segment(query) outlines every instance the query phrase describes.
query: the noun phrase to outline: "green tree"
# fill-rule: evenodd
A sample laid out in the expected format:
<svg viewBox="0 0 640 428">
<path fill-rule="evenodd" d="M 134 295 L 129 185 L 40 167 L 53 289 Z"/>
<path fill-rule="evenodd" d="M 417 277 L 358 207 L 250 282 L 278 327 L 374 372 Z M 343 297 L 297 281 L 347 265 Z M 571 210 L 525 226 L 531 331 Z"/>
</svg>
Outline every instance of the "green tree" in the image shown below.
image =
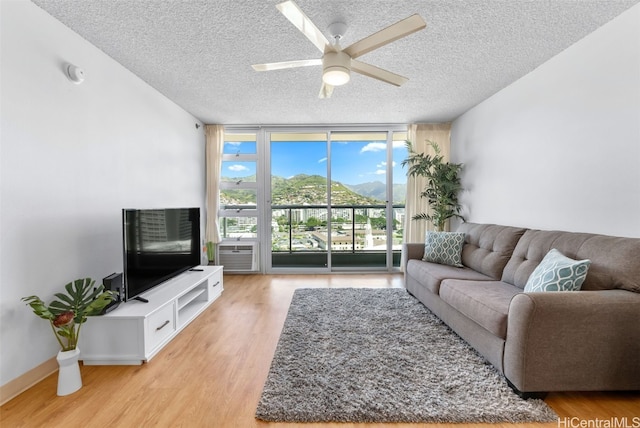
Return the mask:
<svg viewBox="0 0 640 428">
<path fill-rule="evenodd" d="M 316 227 L 320 225 L 320 221 L 317 218 L 313 217 L 309 217 L 307 220 L 306 224 L 307 228 L 312 228 Z"/>
<path fill-rule="evenodd" d="M 386 228 L 386 218 L 382 217 L 378 217 L 374 218 L 371 218 L 370 221 L 372 228 L 372 229 L 376 229 L 380 230 Z"/>
<path fill-rule="evenodd" d="M 360 214 L 356 214 L 355 217 L 355 222 L 358 223 L 366 223 L 368 219 L 368 217 L 364 215 Z"/>
<path fill-rule="evenodd" d="M 434 155 L 413 152 L 411 142 L 407 141 L 406 145 L 410 156 L 402 162 L 402 166 L 409 165 L 408 176 L 424 176 L 427 180 L 427 185 L 419 196 L 427 198 L 431 213 L 421 213 L 414 215 L 411 219 L 418 220 L 423 219 L 431 222 L 438 231 L 444 230 L 445 222 L 452 217 L 462 218 L 459 213 L 461 207 L 458 200 L 458 194 L 462 188 L 459 175 L 464 165 L 445 162 L 438 145 L 432 141 L 427 141 L 434 151 Z"/>
</svg>

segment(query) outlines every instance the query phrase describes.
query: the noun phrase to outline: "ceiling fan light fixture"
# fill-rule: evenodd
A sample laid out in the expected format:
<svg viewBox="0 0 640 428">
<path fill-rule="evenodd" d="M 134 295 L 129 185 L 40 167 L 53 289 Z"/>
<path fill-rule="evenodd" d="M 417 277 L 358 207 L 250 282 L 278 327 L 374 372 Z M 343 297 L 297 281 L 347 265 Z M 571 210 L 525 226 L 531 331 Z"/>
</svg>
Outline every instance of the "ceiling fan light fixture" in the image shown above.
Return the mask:
<svg viewBox="0 0 640 428">
<path fill-rule="evenodd" d="M 345 84 L 349 82 L 350 78 L 350 73 L 349 69 L 342 67 L 337 66 L 331 67 L 325 69 L 323 73 L 323 82 L 330 85 L 335 86 L 340 86 Z"/>
<path fill-rule="evenodd" d="M 323 83 L 334 86 L 340 86 L 349 82 L 350 78 L 350 66 L 351 58 L 344 52 L 339 51 L 337 52 L 329 52 L 324 55 L 323 60 Z"/>
<path fill-rule="evenodd" d="M 324 54 L 321 58 L 252 65 L 255 71 L 279 70 L 284 69 L 319 65 L 323 66 L 322 78 L 323 82 L 318 98 L 329 98 L 335 86 L 340 86 L 349 82 L 351 71 L 396 86 L 402 86 L 408 79 L 384 69 L 360 61 L 356 59 L 365 54 L 425 28 L 426 24 L 420 15 L 415 14 L 351 44 L 343 49 L 339 46 L 347 27 L 344 22 L 333 22 L 328 28 L 334 43 L 330 43 L 326 37 L 293 0 L 286 0 L 275 7 L 315 46 Z"/>
</svg>

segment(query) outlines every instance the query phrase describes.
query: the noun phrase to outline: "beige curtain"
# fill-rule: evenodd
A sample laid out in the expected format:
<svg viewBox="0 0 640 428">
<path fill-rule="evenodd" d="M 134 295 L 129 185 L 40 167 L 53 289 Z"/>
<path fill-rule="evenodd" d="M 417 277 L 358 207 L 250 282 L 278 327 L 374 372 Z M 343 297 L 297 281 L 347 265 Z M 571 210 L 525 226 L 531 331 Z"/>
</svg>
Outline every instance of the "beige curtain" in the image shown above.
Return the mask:
<svg viewBox="0 0 640 428">
<path fill-rule="evenodd" d="M 222 157 L 224 141 L 224 127 L 221 125 L 205 125 L 206 145 L 205 153 L 206 161 L 206 221 L 205 238 L 206 242 L 212 242 L 217 245 L 220 241 L 218 218 L 219 204 L 220 199 L 219 197 Z"/>
<path fill-rule="evenodd" d="M 420 194 L 426 186 L 426 179 L 423 177 L 408 177 L 405 209 L 404 242 L 411 243 L 424 242 L 426 231 L 432 229 L 431 224 L 423 220 L 412 220 L 413 216 L 421 212 L 429 213 L 427 199 L 420 197 Z M 428 144 L 428 140 L 437 143 L 446 162 L 450 159 L 450 135 L 451 123 L 444 123 L 442 124 L 412 124 L 409 128 L 408 138 L 411 142 L 413 146 L 413 150 L 418 153 L 429 153 L 433 154 L 433 148 Z M 448 221 L 445 230 L 449 228 Z"/>
</svg>

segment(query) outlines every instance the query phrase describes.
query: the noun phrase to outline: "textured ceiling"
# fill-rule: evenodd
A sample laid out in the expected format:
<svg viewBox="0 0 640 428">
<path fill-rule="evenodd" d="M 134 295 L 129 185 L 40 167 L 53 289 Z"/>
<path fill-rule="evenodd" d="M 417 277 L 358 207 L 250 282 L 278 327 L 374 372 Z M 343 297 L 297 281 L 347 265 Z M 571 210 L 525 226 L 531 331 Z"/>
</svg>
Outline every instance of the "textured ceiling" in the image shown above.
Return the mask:
<svg viewBox="0 0 640 428">
<path fill-rule="evenodd" d="M 413 13 L 419 13 L 427 23 L 426 29 L 360 57 L 363 61 L 408 77 L 409 81 L 399 88 L 356 74 L 347 85 L 336 88 L 331 99 L 317 99 L 321 83 L 321 66 L 257 73 L 249 65 L 256 63 L 318 58 L 321 53 L 274 7 L 280 0 L 31 0 L 36 4 L 99 48 L 159 91 L 205 123 L 242 124 L 412 123 L 449 121 L 526 74 L 632 6 L 640 0 L 437 0 L 426 1 L 334 0 L 297 0 L 298 5 L 329 38 L 326 28 L 333 22 L 342 21 L 349 25 L 341 46 L 346 46 Z"/>
</svg>

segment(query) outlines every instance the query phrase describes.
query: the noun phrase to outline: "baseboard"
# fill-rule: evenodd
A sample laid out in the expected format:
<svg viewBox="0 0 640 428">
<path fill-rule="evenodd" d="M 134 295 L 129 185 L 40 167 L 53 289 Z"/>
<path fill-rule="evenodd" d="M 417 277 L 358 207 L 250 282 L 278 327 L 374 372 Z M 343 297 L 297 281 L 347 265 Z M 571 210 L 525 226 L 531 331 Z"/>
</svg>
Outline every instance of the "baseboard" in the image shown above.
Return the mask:
<svg viewBox="0 0 640 428">
<path fill-rule="evenodd" d="M 38 366 L 15 379 L 0 387 L 0 405 L 3 405 L 42 380 L 58 370 L 58 366 L 56 357 L 51 358 Z"/>
</svg>

